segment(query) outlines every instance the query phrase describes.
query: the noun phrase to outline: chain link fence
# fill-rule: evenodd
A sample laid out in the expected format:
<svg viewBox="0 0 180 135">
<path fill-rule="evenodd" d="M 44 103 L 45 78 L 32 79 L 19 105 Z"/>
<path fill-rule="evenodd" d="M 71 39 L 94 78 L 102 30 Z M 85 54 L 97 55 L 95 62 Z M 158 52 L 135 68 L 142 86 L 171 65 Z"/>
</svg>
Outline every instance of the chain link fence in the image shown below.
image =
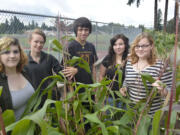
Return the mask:
<svg viewBox="0 0 180 135">
<path fill-rule="evenodd" d="M 54 39 L 61 41 L 61 38 L 66 35 L 75 36 L 73 32 L 73 22 L 75 19 L 56 16 L 52 16 L 36 14 L 21 12 L 17 12 L 4 10 L 0 10 L 0 37 L 7 36 L 13 36 L 18 38 L 25 51 L 29 50 L 28 37 L 29 33 L 31 33 L 33 29 L 37 28 L 41 28 L 45 33 L 47 37 L 47 41 L 45 45 L 44 50 L 53 55 L 60 60 L 62 57 L 61 55 L 49 49 L 52 45 L 51 41 Z M 92 42 L 95 46 L 97 51 L 98 57 L 101 58 L 107 54 L 109 45 L 110 45 L 110 39 L 116 34 L 122 33 L 129 37 L 130 41 L 131 42 L 137 35 L 138 34 L 142 32 L 142 29 L 133 27 L 126 27 L 119 25 L 115 25 L 112 23 L 108 23 L 92 21 L 93 28 L 92 30 L 92 34 L 88 37 L 88 41 Z"/>
</svg>

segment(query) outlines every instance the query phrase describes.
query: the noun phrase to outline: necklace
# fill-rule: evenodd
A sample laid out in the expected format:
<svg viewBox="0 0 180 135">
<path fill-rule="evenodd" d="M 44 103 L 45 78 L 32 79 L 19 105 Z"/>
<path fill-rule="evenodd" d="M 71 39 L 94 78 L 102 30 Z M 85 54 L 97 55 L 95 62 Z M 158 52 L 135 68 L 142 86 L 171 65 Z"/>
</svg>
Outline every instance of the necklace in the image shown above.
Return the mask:
<svg viewBox="0 0 180 135">
<path fill-rule="evenodd" d="M 82 49 L 86 48 L 85 47 L 85 44 L 87 43 L 81 43 Z"/>
<path fill-rule="evenodd" d="M 83 41 L 77 38 L 75 39 L 81 46 L 83 50 L 85 47 L 86 41 Z"/>
</svg>

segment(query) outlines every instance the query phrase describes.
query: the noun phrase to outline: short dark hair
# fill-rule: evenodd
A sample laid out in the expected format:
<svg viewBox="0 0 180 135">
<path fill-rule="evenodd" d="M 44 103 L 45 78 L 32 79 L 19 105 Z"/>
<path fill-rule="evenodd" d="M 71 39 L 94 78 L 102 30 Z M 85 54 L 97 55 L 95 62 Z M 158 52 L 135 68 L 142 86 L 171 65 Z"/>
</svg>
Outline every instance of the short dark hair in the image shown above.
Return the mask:
<svg viewBox="0 0 180 135">
<path fill-rule="evenodd" d="M 32 35 L 35 34 L 42 36 L 44 40 L 44 44 L 46 41 L 46 36 L 44 32 L 40 29 L 36 28 L 38 29 L 35 29 L 31 32 L 33 33 L 30 33 L 29 37 L 29 41 L 33 40 L 32 39 Z"/>
<path fill-rule="evenodd" d="M 92 29 L 92 25 L 89 19 L 85 17 L 81 17 L 79 18 L 74 21 L 74 25 L 73 26 L 75 35 L 77 36 L 77 31 L 78 27 L 84 27 L 89 29 L 89 35 L 91 33 Z"/>
<path fill-rule="evenodd" d="M 122 39 L 125 45 L 125 49 L 122 56 L 122 60 L 126 60 L 127 56 L 128 56 L 129 48 L 129 40 L 125 35 L 121 34 L 118 34 L 116 35 L 110 39 L 110 43 L 108 55 L 109 55 L 110 59 L 109 61 L 112 66 L 115 62 L 115 53 L 113 47 L 115 44 L 115 43 L 118 39 Z"/>
</svg>

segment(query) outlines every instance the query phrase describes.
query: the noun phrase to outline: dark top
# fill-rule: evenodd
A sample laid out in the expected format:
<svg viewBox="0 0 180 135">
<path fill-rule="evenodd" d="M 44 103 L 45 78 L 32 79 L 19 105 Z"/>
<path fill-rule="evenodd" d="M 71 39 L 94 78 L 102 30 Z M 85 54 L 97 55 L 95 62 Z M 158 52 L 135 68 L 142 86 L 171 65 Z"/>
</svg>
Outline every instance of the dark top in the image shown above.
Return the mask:
<svg viewBox="0 0 180 135">
<path fill-rule="evenodd" d="M 73 41 L 69 43 L 68 50 L 71 56 L 71 58 L 74 56 L 80 57 L 87 61 L 90 67 L 92 73 L 93 65 L 97 60 L 98 59 L 95 48 L 93 44 L 89 42 L 86 42 L 86 43 L 83 48 L 82 45 L 78 42 L 75 40 L 73 40 Z M 76 81 L 79 82 L 86 84 L 89 84 L 93 83 L 92 75 L 86 72 L 84 69 L 77 67 L 78 68 L 78 72 L 75 76 Z M 83 90 L 78 91 L 80 92 Z"/>
<path fill-rule="evenodd" d="M 57 59 L 53 56 L 42 51 L 41 54 L 40 58 L 40 62 L 38 63 L 34 61 L 30 54 L 30 53 L 29 51 L 28 58 L 29 58 L 28 65 L 24 68 L 27 68 L 29 72 L 30 76 L 31 79 L 33 84 L 35 87 L 35 89 L 37 89 L 41 81 L 46 77 L 53 75 L 52 69 L 55 73 L 58 73 L 61 69 L 60 65 Z M 41 88 L 44 89 L 50 84 L 51 80 L 47 80 L 46 83 L 45 81 Z"/>
<path fill-rule="evenodd" d="M 3 88 L 2 95 L 1 93 L 0 100 L 0 105 L 2 109 L 2 111 L 5 111 L 7 109 L 13 109 L 12 99 L 8 84 L 7 77 L 5 74 L 6 73 L 0 73 L 0 86 L 4 87 Z M 24 70 L 21 72 L 22 74 L 31 84 L 33 86 L 31 79 L 30 79 L 28 74 L 27 71 Z"/>
<path fill-rule="evenodd" d="M 113 80 L 115 73 L 117 69 L 115 66 L 116 65 L 111 65 L 110 62 L 111 60 L 109 55 L 108 55 L 103 59 L 102 64 L 105 68 L 106 67 L 105 75 L 108 79 Z M 122 70 L 123 76 L 122 74 L 122 79 L 121 86 L 119 85 L 118 80 L 118 75 L 116 75 L 115 81 L 113 83 L 112 90 L 119 91 L 119 90 L 121 87 L 123 83 L 125 75 L 125 66 L 120 68 Z"/>
</svg>

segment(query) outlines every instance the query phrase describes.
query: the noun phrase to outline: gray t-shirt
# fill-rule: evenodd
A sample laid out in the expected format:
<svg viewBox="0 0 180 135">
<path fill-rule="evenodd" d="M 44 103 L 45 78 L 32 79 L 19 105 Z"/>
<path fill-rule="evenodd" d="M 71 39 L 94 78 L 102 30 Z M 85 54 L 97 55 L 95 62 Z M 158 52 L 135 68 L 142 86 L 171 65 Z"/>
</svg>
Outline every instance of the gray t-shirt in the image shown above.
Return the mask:
<svg viewBox="0 0 180 135">
<path fill-rule="evenodd" d="M 29 82 L 28 80 L 27 82 L 24 88 L 23 88 L 19 90 L 14 91 L 10 91 L 11 93 L 13 107 L 16 119 L 17 122 L 21 117 L 21 116 L 23 113 L 26 107 L 27 102 L 30 97 L 31 97 L 34 92 L 34 88 L 32 86 Z"/>
</svg>

